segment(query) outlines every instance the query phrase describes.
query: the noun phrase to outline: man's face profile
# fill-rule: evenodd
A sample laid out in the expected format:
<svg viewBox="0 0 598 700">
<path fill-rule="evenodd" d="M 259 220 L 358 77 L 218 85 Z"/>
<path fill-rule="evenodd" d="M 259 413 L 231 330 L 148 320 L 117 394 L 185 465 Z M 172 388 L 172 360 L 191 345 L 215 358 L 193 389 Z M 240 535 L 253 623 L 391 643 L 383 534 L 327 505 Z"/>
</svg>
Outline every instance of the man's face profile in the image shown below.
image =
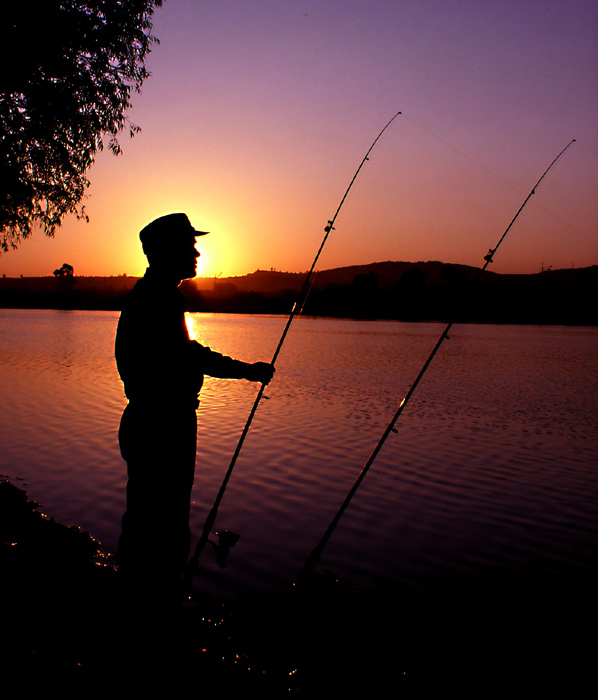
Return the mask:
<svg viewBox="0 0 598 700">
<path fill-rule="evenodd" d="M 173 243 L 171 249 L 166 252 L 165 259 L 168 263 L 169 271 L 176 275 L 180 279 L 187 279 L 195 277 L 197 272 L 197 259 L 201 256 L 196 247 L 195 237 L 189 236 L 183 238 L 177 237 L 173 237 L 176 243 Z"/>
<path fill-rule="evenodd" d="M 196 247 L 195 242 L 196 244 L 195 238 L 193 238 L 185 248 L 184 254 L 185 268 L 188 267 L 188 272 L 186 268 L 185 273 L 182 277 L 182 279 L 187 279 L 195 277 L 197 273 L 197 261 L 200 256 L 200 254 Z M 181 254 L 181 265 L 183 265 L 183 251 Z"/>
<path fill-rule="evenodd" d="M 152 246 L 152 249 L 147 251 L 150 267 L 161 272 L 177 278 L 181 280 L 195 277 L 197 272 L 197 259 L 201 256 L 196 247 L 196 242 L 194 236 L 189 236 L 181 237 L 180 234 L 172 236 L 170 242 L 165 242 L 158 246 Z"/>
<path fill-rule="evenodd" d="M 195 277 L 197 273 L 197 260 L 201 255 L 196 247 L 196 237 L 206 235 L 207 232 L 199 231 L 193 228 L 187 216 L 179 213 L 167 215 L 160 217 L 149 224 L 140 232 L 140 238 L 151 269 L 155 272 L 170 278 L 181 280 Z"/>
</svg>

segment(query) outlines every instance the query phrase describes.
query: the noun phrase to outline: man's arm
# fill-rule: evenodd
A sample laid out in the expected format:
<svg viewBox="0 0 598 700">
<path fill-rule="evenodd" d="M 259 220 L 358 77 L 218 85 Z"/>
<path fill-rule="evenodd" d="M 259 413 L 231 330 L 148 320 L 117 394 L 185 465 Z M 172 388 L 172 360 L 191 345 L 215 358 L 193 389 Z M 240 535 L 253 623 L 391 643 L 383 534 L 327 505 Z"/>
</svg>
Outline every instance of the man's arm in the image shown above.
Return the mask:
<svg viewBox="0 0 598 700">
<path fill-rule="evenodd" d="M 273 376 L 275 369 L 273 365 L 269 363 L 259 362 L 245 365 L 249 368 L 249 373 L 244 377 L 250 381 L 259 382 L 266 385 L 269 384 Z"/>
<path fill-rule="evenodd" d="M 275 371 L 273 365 L 264 362 L 248 363 L 228 357 L 199 344 L 195 341 L 191 341 L 194 347 L 195 355 L 195 359 L 199 364 L 203 373 L 213 377 L 235 379 L 244 379 L 261 383 L 266 384 L 270 382 Z"/>
</svg>

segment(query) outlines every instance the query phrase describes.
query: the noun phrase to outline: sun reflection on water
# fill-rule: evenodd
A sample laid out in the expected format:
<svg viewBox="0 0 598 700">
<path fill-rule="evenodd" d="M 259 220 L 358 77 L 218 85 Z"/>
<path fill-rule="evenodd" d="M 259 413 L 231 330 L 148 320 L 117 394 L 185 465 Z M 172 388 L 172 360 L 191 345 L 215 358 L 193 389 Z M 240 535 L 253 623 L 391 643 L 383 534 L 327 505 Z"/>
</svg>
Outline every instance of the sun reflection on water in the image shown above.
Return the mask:
<svg viewBox="0 0 598 700">
<path fill-rule="evenodd" d="M 190 340 L 197 340 L 195 329 L 194 320 L 190 314 L 186 313 L 185 316 L 185 322 L 189 336 Z"/>
</svg>

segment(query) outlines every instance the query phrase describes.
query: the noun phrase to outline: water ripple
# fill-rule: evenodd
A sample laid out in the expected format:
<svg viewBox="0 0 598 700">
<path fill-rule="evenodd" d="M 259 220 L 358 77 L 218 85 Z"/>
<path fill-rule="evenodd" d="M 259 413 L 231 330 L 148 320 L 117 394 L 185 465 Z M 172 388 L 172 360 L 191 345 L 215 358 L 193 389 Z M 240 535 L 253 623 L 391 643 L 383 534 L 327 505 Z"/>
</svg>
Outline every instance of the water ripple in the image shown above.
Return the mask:
<svg viewBox="0 0 598 700">
<path fill-rule="evenodd" d="M 586 580 L 597 573 L 598 425 L 598 330 L 585 328 L 469 326 L 456 328 L 429 370 L 332 537 L 320 565 L 387 590 L 405 584 L 434 588 L 434 581 L 476 582 L 485 575 L 517 581 L 541 572 L 550 577 Z M 288 588 L 327 526 L 442 331 L 440 325 L 340 321 L 299 318 L 277 362 L 277 375 L 259 408 L 219 512 L 216 529 L 230 529 L 242 535 L 224 570 L 207 553 L 202 563 L 201 586 L 233 596 Z M 117 446 L 118 423 L 125 402 L 112 355 L 117 314 L 105 312 L 1 311 L 0 376 L 5 408 L 1 415 L 2 473 L 26 479 L 32 498 L 44 503 L 44 511 L 66 523 L 82 525 L 112 550 L 116 545 L 124 502 L 125 467 Z M 257 390 L 249 382 L 206 379 L 198 414 L 200 425 L 192 517 L 193 531 L 198 534 L 224 475 Z M 285 322 L 277 317 L 194 315 L 194 323 L 205 343 L 248 362 L 269 358 Z"/>
</svg>

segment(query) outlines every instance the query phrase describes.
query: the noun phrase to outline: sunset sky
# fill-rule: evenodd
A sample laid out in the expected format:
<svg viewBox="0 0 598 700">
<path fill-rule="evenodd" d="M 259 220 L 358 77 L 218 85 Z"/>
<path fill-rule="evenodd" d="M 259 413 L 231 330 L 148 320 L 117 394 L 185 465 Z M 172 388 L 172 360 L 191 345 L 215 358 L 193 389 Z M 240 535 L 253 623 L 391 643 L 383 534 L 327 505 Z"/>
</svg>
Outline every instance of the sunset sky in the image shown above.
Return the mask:
<svg viewBox="0 0 598 700">
<path fill-rule="evenodd" d="M 492 269 L 497 272 L 538 272 L 542 266 L 577 267 L 598 264 L 598 1 L 589 0 L 167 0 L 154 16 L 154 33 L 160 41 L 147 60 L 151 74 L 127 116 L 143 130 L 134 140 L 122 135 L 123 156 L 101 153 L 89 173 L 91 184 L 85 204 L 90 224 L 67 218 L 52 241 L 38 232 L 16 250 L 0 256 L 0 276 L 46 276 L 67 261 L 78 275 L 142 275 L 146 264 L 136 235 L 144 225 L 159 215 L 184 210 L 196 227 L 213 232 L 200 241 L 202 276 L 237 275 L 260 269 L 307 270 L 343 194 L 371 142 L 396 111 L 403 111 L 379 142 L 353 188 L 319 262 L 319 269 L 386 260 L 434 260 L 481 266 L 488 248 L 493 247 L 544 170 L 573 137 L 576 141 L 537 190 L 498 254 Z"/>
</svg>

